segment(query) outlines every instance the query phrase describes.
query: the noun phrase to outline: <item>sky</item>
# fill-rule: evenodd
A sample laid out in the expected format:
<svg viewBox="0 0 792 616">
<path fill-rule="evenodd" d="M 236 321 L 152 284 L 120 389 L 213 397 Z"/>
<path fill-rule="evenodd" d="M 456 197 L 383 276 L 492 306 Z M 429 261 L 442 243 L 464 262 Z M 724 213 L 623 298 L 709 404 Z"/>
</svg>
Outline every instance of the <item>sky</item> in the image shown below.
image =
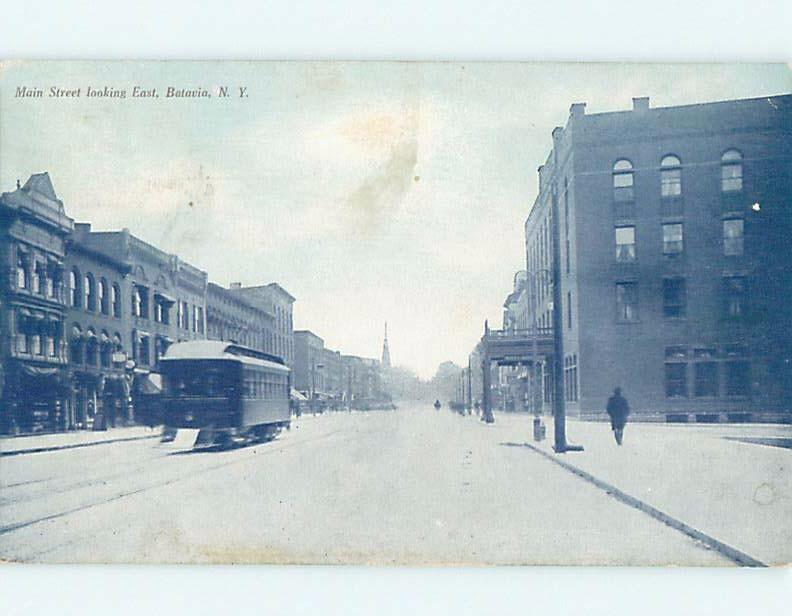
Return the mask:
<svg viewBox="0 0 792 616">
<path fill-rule="evenodd" d="M 587 102 L 586 113 L 631 109 L 632 96 L 649 96 L 654 107 L 792 92 L 792 73 L 786 64 L 624 64 L 292 62 L 151 62 L 7 62 L 0 65 L 0 190 L 9 191 L 33 173 L 48 171 L 69 216 L 98 230 L 129 228 L 135 235 L 207 271 L 214 283 L 254 285 L 277 281 L 295 297 L 295 329 L 310 329 L 342 353 L 379 357 L 386 320 L 392 361 L 429 378 L 446 359 L 462 365 L 483 331 L 484 319 L 499 325 L 515 271 L 524 267 L 523 225 L 537 192 L 536 169 L 549 155 L 552 128 L 565 125 L 572 102 Z M 210 90 L 212 98 L 165 98 L 167 87 Z M 88 88 L 127 90 L 125 99 L 86 97 Z M 79 98 L 48 97 L 52 87 L 82 90 Z M 160 98 L 131 98 L 133 87 L 156 88 Z M 44 98 L 15 97 L 20 86 L 44 89 Z M 229 99 L 215 95 L 219 86 L 229 87 Z"/>
</svg>

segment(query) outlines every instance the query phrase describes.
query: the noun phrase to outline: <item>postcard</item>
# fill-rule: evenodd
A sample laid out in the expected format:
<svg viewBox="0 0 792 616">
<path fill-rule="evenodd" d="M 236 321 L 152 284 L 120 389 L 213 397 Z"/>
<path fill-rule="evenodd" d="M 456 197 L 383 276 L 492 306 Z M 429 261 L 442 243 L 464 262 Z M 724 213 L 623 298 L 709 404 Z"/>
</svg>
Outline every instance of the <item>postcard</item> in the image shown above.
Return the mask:
<svg viewBox="0 0 792 616">
<path fill-rule="evenodd" d="M 786 64 L 626 64 L 477 62 L 7 61 L 0 67 L 0 560 L 39 563 L 219 563 L 450 566 L 466 565 L 779 566 L 792 561 L 792 315 L 785 302 L 792 293 L 792 73 Z"/>
</svg>

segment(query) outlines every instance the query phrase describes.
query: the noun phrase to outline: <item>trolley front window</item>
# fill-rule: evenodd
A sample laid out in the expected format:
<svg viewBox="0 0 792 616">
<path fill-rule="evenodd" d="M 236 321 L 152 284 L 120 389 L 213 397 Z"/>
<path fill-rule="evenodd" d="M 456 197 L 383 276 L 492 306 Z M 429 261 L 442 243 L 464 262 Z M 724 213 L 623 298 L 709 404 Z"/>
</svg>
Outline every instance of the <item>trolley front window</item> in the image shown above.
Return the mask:
<svg viewBox="0 0 792 616">
<path fill-rule="evenodd" d="M 210 365 L 200 362 L 163 362 L 168 365 L 163 367 L 164 387 L 165 395 L 176 396 L 225 397 L 233 395 L 237 379 L 236 366 L 232 364 L 227 366 Z"/>
</svg>

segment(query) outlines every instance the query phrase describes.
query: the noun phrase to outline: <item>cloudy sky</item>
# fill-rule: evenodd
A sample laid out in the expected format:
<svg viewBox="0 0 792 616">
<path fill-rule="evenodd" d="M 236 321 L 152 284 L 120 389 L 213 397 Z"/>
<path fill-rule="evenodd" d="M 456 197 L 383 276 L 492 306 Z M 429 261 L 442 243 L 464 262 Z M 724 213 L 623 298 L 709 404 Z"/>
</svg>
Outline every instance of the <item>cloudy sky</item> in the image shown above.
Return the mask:
<svg viewBox="0 0 792 616">
<path fill-rule="evenodd" d="M 5 63 L 0 73 L 0 189 L 9 190 L 35 172 L 48 171 L 69 215 L 100 230 L 129 227 L 136 235 L 208 271 L 210 279 L 224 285 L 238 280 L 247 286 L 276 280 L 296 296 L 295 327 L 314 330 L 331 347 L 346 353 L 379 356 L 384 321 L 388 320 L 392 359 L 428 378 L 444 359 L 463 363 L 482 331 L 485 317 L 498 324 L 514 271 L 522 267 L 522 227 L 536 193 L 536 169 L 548 155 L 552 127 L 565 124 L 571 102 L 587 101 L 587 113 L 630 109 L 632 96 L 650 96 L 653 107 L 792 92 L 792 73 L 787 65 L 717 65 L 365 63 Z M 81 98 L 15 98 L 18 86 L 81 88 Z M 229 88 L 233 98 L 164 98 L 167 88 Z M 127 89 L 127 99 L 86 98 L 86 87 Z M 159 99 L 134 99 L 129 96 L 134 86 L 158 89 Z M 247 98 L 236 96 L 238 86 L 247 87 Z"/>
</svg>

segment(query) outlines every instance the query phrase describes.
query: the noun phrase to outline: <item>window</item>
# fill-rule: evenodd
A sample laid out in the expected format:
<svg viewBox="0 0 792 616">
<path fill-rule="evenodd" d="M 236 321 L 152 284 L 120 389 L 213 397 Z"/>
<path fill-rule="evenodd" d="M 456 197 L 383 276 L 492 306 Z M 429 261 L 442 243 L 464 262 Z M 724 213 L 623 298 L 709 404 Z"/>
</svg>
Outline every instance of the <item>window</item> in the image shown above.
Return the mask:
<svg viewBox="0 0 792 616">
<path fill-rule="evenodd" d="M 45 293 L 48 298 L 54 298 L 56 295 L 56 290 L 58 290 L 61 282 L 61 270 L 52 263 L 47 269 L 47 275 L 45 279 Z"/>
<path fill-rule="evenodd" d="M 729 219 L 723 221 L 723 230 L 724 256 L 739 256 L 744 254 L 744 221 L 741 219 Z"/>
<path fill-rule="evenodd" d="M 69 278 L 70 300 L 70 305 L 75 308 L 81 308 L 82 291 L 80 285 L 81 277 L 79 271 L 75 268 L 70 273 Z"/>
<path fill-rule="evenodd" d="M 663 255 L 675 255 L 683 253 L 683 227 L 682 223 L 662 224 L 663 236 Z"/>
<path fill-rule="evenodd" d="M 717 397 L 719 384 L 718 377 L 718 363 L 713 361 L 701 361 L 695 363 L 695 397 Z"/>
<path fill-rule="evenodd" d="M 95 281 L 91 273 L 87 273 L 84 280 L 85 304 L 86 310 L 95 311 L 96 309 L 97 294 Z"/>
<path fill-rule="evenodd" d="M 722 192 L 737 192 L 742 190 L 743 179 L 742 156 L 738 150 L 731 149 L 727 151 L 722 155 L 721 162 L 721 184 Z"/>
<path fill-rule="evenodd" d="M 149 365 L 150 359 L 150 337 L 146 334 L 140 334 L 139 338 L 138 349 L 138 362 L 142 365 Z"/>
<path fill-rule="evenodd" d="M 204 311 L 203 307 L 198 306 L 197 309 L 197 331 L 202 334 L 204 333 Z"/>
<path fill-rule="evenodd" d="M 180 327 L 187 330 L 189 329 L 189 320 L 190 316 L 188 303 L 185 300 L 180 303 Z"/>
<path fill-rule="evenodd" d="M 98 343 L 95 332 L 91 329 L 87 329 L 88 338 L 86 344 L 86 363 L 89 365 L 94 366 L 98 365 Z"/>
<path fill-rule="evenodd" d="M 665 375 L 665 390 L 667 398 L 682 398 L 687 397 L 688 393 L 687 382 L 687 364 L 684 360 L 685 354 L 682 354 L 682 361 L 675 355 L 667 349 L 666 352 Z M 669 349 L 674 349 L 674 346 Z"/>
<path fill-rule="evenodd" d="M 634 201 L 633 180 L 633 166 L 631 162 L 625 159 L 621 159 L 616 162 L 613 167 L 613 178 L 614 200 L 618 202 L 630 201 Z"/>
<path fill-rule="evenodd" d="M 726 394 L 729 396 L 747 396 L 750 391 L 750 362 L 743 360 L 738 361 L 729 361 L 725 362 L 726 382 Z"/>
<path fill-rule="evenodd" d="M 686 283 L 685 279 L 679 278 L 669 278 L 663 280 L 663 315 L 666 317 L 684 317 L 686 313 Z"/>
<path fill-rule="evenodd" d="M 636 257 L 635 242 L 635 226 L 615 227 L 616 253 L 616 260 L 619 262 L 630 262 L 634 261 Z"/>
<path fill-rule="evenodd" d="M 668 155 L 663 158 L 661 162 L 661 196 L 664 198 L 671 198 L 680 196 L 682 192 L 681 179 L 681 162 L 679 158 L 672 155 Z"/>
<path fill-rule="evenodd" d="M 83 344 L 82 339 L 78 337 L 71 340 L 69 344 L 69 359 L 71 364 L 78 365 L 83 363 Z"/>
<path fill-rule="evenodd" d="M 17 287 L 20 289 L 26 289 L 29 287 L 28 268 L 28 260 L 26 255 L 20 251 L 17 256 L 17 266 L 16 270 L 17 280 Z"/>
<path fill-rule="evenodd" d="M 100 310 L 102 314 L 109 314 L 109 298 L 107 282 L 103 277 L 100 281 L 98 289 L 99 289 L 98 295 L 99 305 Z"/>
<path fill-rule="evenodd" d="M 120 318 L 121 316 L 120 288 L 118 284 L 114 283 L 111 288 L 111 299 L 112 313 L 114 317 Z"/>
<path fill-rule="evenodd" d="M 633 282 L 622 282 L 616 284 L 617 321 L 626 322 L 636 321 L 638 317 L 638 302 L 637 283 Z"/>
<path fill-rule="evenodd" d="M 745 315 L 746 309 L 747 298 L 745 277 L 740 276 L 728 276 L 723 279 L 724 297 L 724 316 L 727 318 L 739 318 Z"/>
<path fill-rule="evenodd" d="M 111 367 L 113 347 L 112 341 L 106 331 L 102 331 L 101 336 L 101 345 L 100 362 L 102 367 Z"/>
<path fill-rule="evenodd" d="M 149 318 L 149 301 L 148 288 L 141 285 L 134 284 L 132 292 L 132 314 L 137 317 L 147 319 Z"/>
<path fill-rule="evenodd" d="M 37 261 L 34 263 L 33 274 L 33 286 L 32 290 L 34 294 L 39 294 L 43 293 L 44 289 L 43 280 L 43 264 Z"/>
</svg>

